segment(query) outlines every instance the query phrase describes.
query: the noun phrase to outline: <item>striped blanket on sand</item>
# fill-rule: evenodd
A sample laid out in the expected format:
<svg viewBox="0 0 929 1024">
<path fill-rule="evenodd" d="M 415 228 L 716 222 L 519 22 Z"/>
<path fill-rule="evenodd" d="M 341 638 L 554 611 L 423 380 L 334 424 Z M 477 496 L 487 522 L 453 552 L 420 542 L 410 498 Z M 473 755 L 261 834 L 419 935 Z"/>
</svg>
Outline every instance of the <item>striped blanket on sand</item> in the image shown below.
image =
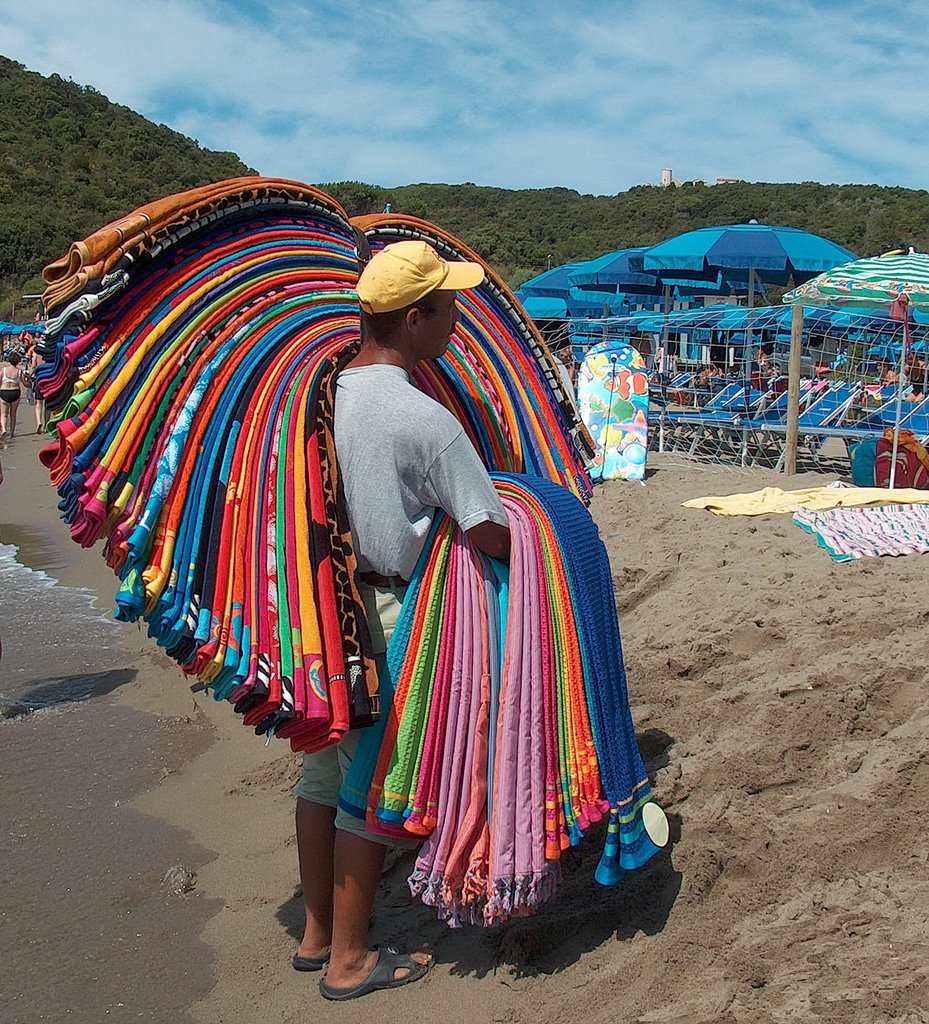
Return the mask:
<svg viewBox="0 0 929 1024">
<path fill-rule="evenodd" d="M 802 510 L 794 513 L 793 522 L 816 537 L 819 544 L 837 561 L 846 561 L 867 556 L 900 555 L 929 552 L 929 508 L 921 505 L 887 505 L 874 507 L 838 508 L 824 511 Z"/>
</svg>

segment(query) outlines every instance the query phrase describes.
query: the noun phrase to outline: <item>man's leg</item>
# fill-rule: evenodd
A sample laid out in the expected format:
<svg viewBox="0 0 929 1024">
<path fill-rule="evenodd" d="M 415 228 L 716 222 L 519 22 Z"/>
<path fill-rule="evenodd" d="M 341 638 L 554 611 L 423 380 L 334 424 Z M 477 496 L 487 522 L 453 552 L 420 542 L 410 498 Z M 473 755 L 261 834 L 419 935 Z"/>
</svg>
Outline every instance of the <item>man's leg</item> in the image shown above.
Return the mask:
<svg viewBox="0 0 929 1024">
<path fill-rule="evenodd" d="M 336 832 L 334 873 L 332 951 L 325 984 L 336 989 L 350 988 L 364 981 L 375 967 L 379 955 L 370 947 L 369 934 L 370 917 L 387 847 L 338 828 Z M 426 953 L 414 953 L 410 955 L 415 962 L 428 963 L 433 959 Z M 394 977 L 399 980 L 410 973 L 407 968 L 397 968 Z"/>
<path fill-rule="evenodd" d="M 365 837 L 363 824 L 343 817 L 343 826 L 335 830 L 334 882 L 332 896 L 333 917 L 330 960 L 326 975 L 326 985 L 334 989 L 352 988 L 366 979 L 377 964 L 378 954 L 370 948 L 369 927 L 374 900 L 381 875 L 387 846 Z M 380 673 L 389 641 L 399 614 L 406 587 L 374 588 L 362 583 L 361 592 L 364 600 L 373 648 Z M 349 733 L 337 749 L 342 779 L 347 774 L 360 739 L 360 733 Z M 426 953 L 412 953 L 412 960 L 426 964 L 433 958 Z M 408 968 L 398 968 L 393 975 L 398 981 L 410 973 Z"/>
<path fill-rule="evenodd" d="M 299 866 L 306 916 L 304 935 L 297 954 L 303 957 L 318 957 L 323 955 L 332 942 L 333 899 L 333 856 L 336 830 L 334 826 L 335 808 L 298 798 L 296 802 L 296 830 Z"/>
</svg>

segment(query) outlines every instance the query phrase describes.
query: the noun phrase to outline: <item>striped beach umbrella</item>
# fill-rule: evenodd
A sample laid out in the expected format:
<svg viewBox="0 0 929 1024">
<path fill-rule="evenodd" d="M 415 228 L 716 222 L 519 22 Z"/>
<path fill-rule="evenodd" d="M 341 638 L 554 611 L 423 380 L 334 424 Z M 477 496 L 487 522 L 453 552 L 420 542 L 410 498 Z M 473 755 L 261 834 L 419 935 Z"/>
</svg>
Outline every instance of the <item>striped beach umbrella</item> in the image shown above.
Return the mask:
<svg viewBox="0 0 929 1024">
<path fill-rule="evenodd" d="M 907 363 L 913 353 L 910 328 L 912 308 L 929 311 L 929 255 L 911 250 L 907 254 L 896 252 L 848 262 L 824 273 L 783 295 L 784 303 L 807 306 L 830 306 L 887 311 L 904 324 L 904 342 L 900 350 L 896 410 L 889 487 L 893 488 Z"/>
<path fill-rule="evenodd" d="M 888 310 L 904 295 L 908 305 L 929 313 L 929 254 L 912 251 L 906 254 L 891 254 L 861 259 L 845 263 L 821 274 L 784 295 L 783 302 L 816 306 L 826 305 L 869 310 Z"/>
</svg>

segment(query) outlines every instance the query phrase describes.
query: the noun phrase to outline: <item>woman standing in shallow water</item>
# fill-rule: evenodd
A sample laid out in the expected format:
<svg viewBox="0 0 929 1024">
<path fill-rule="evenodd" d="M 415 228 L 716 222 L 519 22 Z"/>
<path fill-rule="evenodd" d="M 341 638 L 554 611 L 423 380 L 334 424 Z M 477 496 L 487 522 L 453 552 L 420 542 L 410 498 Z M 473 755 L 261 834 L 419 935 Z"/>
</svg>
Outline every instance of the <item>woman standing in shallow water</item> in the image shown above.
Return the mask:
<svg viewBox="0 0 929 1024">
<path fill-rule="evenodd" d="M 18 353 L 14 352 L 9 357 L 7 362 L 0 367 L 0 437 L 6 440 L 12 440 L 15 434 L 17 410 L 21 396 L 21 374 L 19 369 L 20 357 Z"/>
</svg>

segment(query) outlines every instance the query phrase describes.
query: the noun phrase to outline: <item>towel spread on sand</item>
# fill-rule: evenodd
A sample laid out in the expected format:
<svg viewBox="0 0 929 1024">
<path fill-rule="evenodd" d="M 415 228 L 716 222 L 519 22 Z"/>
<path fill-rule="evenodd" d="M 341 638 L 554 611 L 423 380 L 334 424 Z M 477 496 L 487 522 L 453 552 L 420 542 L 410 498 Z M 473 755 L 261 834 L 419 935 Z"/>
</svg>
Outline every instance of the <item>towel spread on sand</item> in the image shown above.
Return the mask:
<svg viewBox="0 0 929 1024">
<path fill-rule="evenodd" d="M 793 522 L 816 537 L 819 544 L 837 561 L 849 561 L 867 556 L 900 555 L 929 552 L 929 507 L 889 505 L 875 508 L 840 508 L 822 511 L 800 510 L 793 517 Z"/>
<path fill-rule="evenodd" d="M 683 507 L 710 511 L 717 515 L 732 516 L 740 515 L 751 516 L 775 513 L 792 513 L 802 509 L 823 510 L 827 509 L 892 503 L 897 504 L 929 504 L 929 491 L 909 488 L 892 489 L 871 487 L 817 487 L 787 491 L 774 487 L 768 487 L 754 492 L 695 498 L 682 503 Z"/>
</svg>

